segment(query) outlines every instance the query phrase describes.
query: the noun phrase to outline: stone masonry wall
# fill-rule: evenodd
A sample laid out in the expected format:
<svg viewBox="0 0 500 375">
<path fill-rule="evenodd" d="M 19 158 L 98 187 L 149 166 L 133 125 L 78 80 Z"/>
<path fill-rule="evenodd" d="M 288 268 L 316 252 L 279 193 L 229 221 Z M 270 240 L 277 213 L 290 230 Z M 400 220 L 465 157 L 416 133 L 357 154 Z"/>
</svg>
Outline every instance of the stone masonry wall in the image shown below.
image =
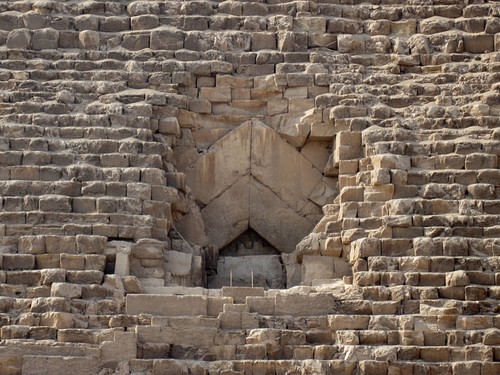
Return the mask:
<svg viewBox="0 0 500 375">
<path fill-rule="evenodd" d="M 167 0 L 63 1 L 20 0 L 0 2 L 0 374 L 363 374 L 367 375 L 496 374 L 500 372 L 500 239 L 500 127 L 500 2 L 492 0 L 439 0 L 173 1 Z M 275 251 L 258 260 L 230 259 L 218 251 L 242 239 L 251 231 Z M 207 289 L 207 275 L 214 276 L 218 264 L 235 263 L 235 281 L 247 283 L 249 271 L 265 262 L 263 287 L 226 286 L 228 265 L 215 278 L 222 289 Z"/>
</svg>

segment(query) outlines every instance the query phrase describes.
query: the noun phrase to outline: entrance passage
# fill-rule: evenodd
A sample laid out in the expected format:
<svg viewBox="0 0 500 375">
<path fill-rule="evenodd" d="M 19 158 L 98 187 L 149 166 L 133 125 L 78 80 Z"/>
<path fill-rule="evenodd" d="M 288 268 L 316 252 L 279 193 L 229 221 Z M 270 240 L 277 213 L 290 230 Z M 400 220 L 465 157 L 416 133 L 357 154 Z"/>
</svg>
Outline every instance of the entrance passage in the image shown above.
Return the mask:
<svg viewBox="0 0 500 375">
<path fill-rule="evenodd" d="M 209 241 L 219 249 L 223 249 L 242 234 L 251 229 L 280 253 L 292 253 L 297 243 L 310 232 L 321 216 L 321 205 L 315 203 L 317 196 L 326 190 L 323 174 L 306 158 L 271 128 L 256 120 L 251 120 L 239 126 L 212 145 L 208 151 L 186 170 L 187 185 L 191 187 L 199 205 Z"/>
<path fill-rule="evenodd" d="M 232 284 L 234 286 L 243 286 L 247 287 L 252 286 L 252 280 L 255 287 L 263 287 L 266 289 L 275 289 L 284 288 L 286 283 L 286 276 L 284 267 L 281 261 L 281 256 L 279 252 L 256 232 L 252 229 L 248 229 L 229 244 L 219 251 L 219 257 L 217 267 L 217 274 L 209 278 L 208 283 L 208 288 L 218 288 Z"/>
</svg>

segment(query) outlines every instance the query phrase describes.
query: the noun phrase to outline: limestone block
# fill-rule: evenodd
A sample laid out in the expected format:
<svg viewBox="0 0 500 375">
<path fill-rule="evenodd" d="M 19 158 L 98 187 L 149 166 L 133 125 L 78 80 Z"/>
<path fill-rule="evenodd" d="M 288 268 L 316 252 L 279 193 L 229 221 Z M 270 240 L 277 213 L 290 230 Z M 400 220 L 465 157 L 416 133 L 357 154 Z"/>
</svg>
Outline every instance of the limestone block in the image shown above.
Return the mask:
<svg viewBox="0 0 500 375">
<path fill-rule="evenodd" d="M 144 49 L 149 48 L 150 38 L 151 37 L 147 34 L 129 34 L 123 36 L 122 44 L 122 47 L 132 51 L 138 51 Z"/>
<path fill-rule="evenodd" d="M 324 245 L 324 249 L 323 247 L 320 249 L 321 253 L 321 255 L 333 257 L 340 257 L 342 253 L 342 245 L 341 238 L 337 236 L 335 237 L 329 237 L 325 240 Z"/>
<path fill-rule="evenodd" d="M 44 269 L 40 271 L 40 284 L 49 286 L 53 283 L 57 282 L 58 283 L 62 283 L 66 281 L 66 270 L 62 269 Z"/>
<path fill-rule="evenodd" d="M 184 45 L 185 34 L 179 31 L 161 30 L 156 30 L 151 32 L 151 36 L 150 45 L 151 49 L 156 50 L 174 50 L 183 49 Z"/>
<path fill-rule="evenodd" d="M 153 362 L 152 374 L 166 374 L 170 375 L 177 374 L 182 374 L 187 372 L 187 366 L 181 362 L 177 360 L 171 359 L 158 359 Z"/>
<path fill-rule="evenodd" d="M 2 270 L 29 270 L 34 268 L 35 262 L 35 257 L 30 254 L 3 254 L 2 259 Z"/>
<path fill-rule="evenodd" d="M 340 193 L 340 201 L 341 203 L 352 202 L 362 202 L 364 198 L 364 190 L 365 188 L 361 186 L 361 187 L 347 186 L 343 187 Z"/>
<path fill-rule="evenodd" d="M 325 315 L 334 312 L 334 301 L 335 297 L 332 295 L 324 294 L 294 295 L 276 295 L 275 315 L 280 315 L 304 316 Z"/>
<path fill-rule="evenodd" d="M 256 312 L 263 315 L 274 315 L 274 298 L 270 297 L 254 296 L 248 296 L 246 299 L 246 303 L 248 306 L 250 312 Z"/>
<path fill-rule="evenodd" d="M 250 181 L 249 177 L 244 177 L 235 183 L 219 197 L 215 199 L 202 209 L 202 215 L 208 237 L 211 243 L 220 248 L 229 243 L 248 228 L 249 210 L 248 203 L 250 200 L 249 190 L 248 186 Z M 224 214 L 221 218 L 222 211 Z"/>
<path fill-rule="evenodd" d="M 232 299 L 229 297 L 210 297 L 210 295 L 207 299 L 207 303 L 208 315 L 210 317 L 216 317 L 220 314 L 219 313 L 223 312 L 223 306 L 226 304 L 232 303 Z"/>
<path fill-rule="evenodd" d="M 470 284 L 469 279 L 466 272 L 464 271 L 457 271 L 453 272 L 448 272 L 446 275 L 446 285 L 449 286 L 466 286 Z"/>
<path fill-rule="evenodd" d="M 84 256 L 73 254 L 69 254 L 64 253 L 60 254 L 60 267 L 67 270 L 84 270 L 85 268 L 85 260 Z"/>
<path fill-rule="evenodd" d="M 356 331 L 340 331 L 340 330 L 336 332 L 336 341 L 338 344 L 345 345 L 359 345 L 359 339 L 358 335 Z"/>
<path fill-rule="evenodd" d="M 497 155 L 487 154 L 473 153 L 467 155 L 465 161 L 465 169 L 471 170 L 484 169 L 493 169 L 497 168 L 498 163 L 498 159 Z"/>
<path fill-rule="evenodd" d="M 361 132 L 341 132 L 337 134 L 335 139 L 334 158 L 335 162 L 337 163 L 341 160 L 358 159 L 361 155 Z"/>
<path fill-rule="evenodd" d="M 138 294 L 143 293 L 143 289 L 142 285 L 140 281 L 137 277 L 133 276 L 126 276 L 122 277 L 122 279 L 123 284 L 124 288 L 127 293 L 136 293 Z"/>
<path fill-rule="evenodd" d="M 340 18 L 333 18 L 328 20 L 328 25 L 327 32 L 335 34 L 359 34 L 363 32 L 363 24 L 356 20 Z"/>
<path fill-rule="evenodd" d="M 99 361 L 94 358 L 89 357 L 67 356 L 34 355 L 24 355 L 22 363 L 22 373 L 40 373 L 41 369 L 43 369 L 43 373 L 58 375 L 72 373 L 76 375 L 87 375 L 96 374 L 100 371 Z"/>
<path fill-rule="evenodd" d="M 307 40 L 302 40 L 302 47 L 300 44 L 301 41 L 300 34 L 289 31 L 279 31 L 277 34 L 277 47 L 278 51 L 283 52 L 298 52 L 302 50 L 307 47 Z M 306 34 L 302 34 L 303 36 L 308 35 Z"/>
<path fill-rule="evenodd" d="M 460 237 L 452 237 L 446 238 L 443 242 L 442 247 L 443 255 L 448 256 L 466 256 L 469 254 L 468 251 L 469 247 L 466 238 Z"/>
<path fill-rule="evenodd" d="M 210 101 L 202 99 L 195 99 L 191 101 L 190 101 L 188 105 L 189 105 L 189 111 L 202 114 L 208 114 L 212 113 L 212 106 Z"/>
<path fill-rule="evenodd" d="M 235 311 L 232 311 L 228 312 L 223 312 L 218 315 L 218 320 L 220 321 L 220 325 L 221 329 L 241 329 L 242 327 L 242 313 L 240 312 Z"/>
<path fill-rule="evenodd" d="M 389 53 L 391 49 L 391 40 L 388 36 L 378 35 L 366 39 L 365 44 L 366 53 L 383 54 Z"/>
<path fill-rule="evenodd" d="M 109 363 L 107 362 L 117 363 L 123 360 L 127 360 L 131 358 L 136 358 L 137 354 L 137 335 L 133 332 L 126 332 L 114 331 L 114 341 L 106 341 L 102 342 L 100 346 L 101 352 L 101 363 Z"/>
<path fill-rule="evenodd" d="M 40 211 L 55 212 L 71 212 L 71 198 L 66 196 L 58 195 L 51 195 L 47 196 L 41 196 L 39 199 L 39 207 Z"/>
<path fill-rule="evenodd" d="M 32 38 L 32 47 L 34 50 L 51 49 L 55 49 L 58 47 L 59 37 L 59 31 L 51 28 L 45 28 L 47 29 L 34 30 Z"/>
<path fill-rule="evenodd" d="M 370 186 L 366 186 L 364 190 L 364 201 L 371 202 L 384 202 L 388 201 L 392 199 L 394 195 L 394 184 L 384 184 L 386 185 Z"/>
<path fill-rule="evenodd" d="M 134 30 L 144 30 L 156 28 L 159 24 L 159 19 L 157 15 L 153 14 L 144 14 L 136 16 L 130 18 L 131 25 L 131 29 Z"/>
<path fill-rule="evenodd" d="M 313 227 L 313 223 L 298 214 L 287 206 L 284 200 L 277 199 L 275 194 L 269 189 L 255 180 L 251 180 L 250 185 L 250 203 L 251 201 L 249 226 L 261 235 L 267 241 L 282 252 L 289 253 L 293 252 L 295 246 Z M 290 233 L 286 228 L 294 228 L 294 232 Z"/>
<path fill-rule="evenodd" d="M 464 47 L 464 51 L 471 53 L 477 53 L 494 52 L 494 35 L 469 34 L 463 34 Z"/>
<path fill-rule="evenodd" d="M 300 31 L 311 33 L 326 33 L 326 18 L 322 17 L 296 17 L 293 22 L 293 31 L 297 31 L 302 32 Z"/>
<path fill-rule="evenodd" d="M 107 243 L 107 238 L 103 236 L 100 236 L 80 234 L 76 236 L 76 245 L 78 253 L 83 254 L 103 254 L 104 250 Z"/>
<path fill-rule="evenodd" d="M 40 271 L 11 271 L 6 274 L 6 282 L 9 284 L 14 285 L 37 286 L 40 281 Z"/>
<path fill-rule="evenodd" d="M 391 171 L 388 169 L 375 169 L 371 171 L 370 179 L 371 183 L 371 184 L 375 186 L 384 185 L 390 184 L 391 180 Z"/>
<path fill-rule="evenodd" d="M 334 276 L 334 260 L 332 257 L 322 256 L 303 256 L 302 261 L 302 281 L 307 283 L 311 282 L 316 279 L 332 279 Z"/>
<path fill-rule="evenodd" d="M 166 269 L 168 273 L 169 271 L 172 275 L 179 276 L 188 276 L 191 272 L 191 268 L 193 259 L 192 258 L 192 254 L 184 253 L 176 251 L 168 251 L 166 254 Z"/>
<path fill-rule="evenodd" d="M 176 117 L 165 117 L 160 119 L 158 131 L 163 134 L 173 135 L 178 136 L 181 134 L 179 123 Z"/>
<path fill-rule="evenodd" d="M 164 246 L 162 242 L 157 240 L 149 239 L 141 239 L 132 247 L 130 247 L 130 243 L 119 241 L 115 244 L 113 240 L 113 245 L 117 252 L 129 253 L 130 249 L 132 251 L 132 255 L 136 258 L 141 259 L 163 259 L 164 255 L 163 250 Z"/>
<path fill-rule="evenodd" d="M 221 139 L 214 145 L 210 149 L 207 153 L 194 164 L 192 168 L 186 171 L 187 184 L 193 189 L 193 192 L 197 199 L 206 204 L 210 202 L 212 198 L 220 194 L 225 189 L 233 184 L 242 176 L 246 175 L 250 169 L 250 136 L 252 127 L 251 123 L 247 123 L 240 126 L 237 130 L 230 133 Z"/>
<path fill-rule="evenodd" d="M 11 179 L 22 180 L 38 180 L 40 177 L 39 167 L 31 166 L 19 166 L 17 167 L 12 167 L 11 170 Z"/>
<path fill-rule="evenodd" d="M 297 203 L 301 204 L 300 200 L 308 197 L 313 189 L 322 178 L 320 173 L 316 169 L 312 168 L 311 163 L 294 150 L 289 144 L 280 139 L 279 135 L 272 131 L 272 129 L 262 125 L 255 125 L 252 130 L 251 171 L 253 176 L 260 182 L 266 185 L 292 207 L 298 209 L 300 208 Z M 291 165 L 294 165 L 293 170 L 289 170 Z M 274 145 L 270 148 L 268 145 Z"/>
<path fill-rule="evenodd" d="M 409 170 L 411 167 L 411 161 L 410 157 L 401 155 L 383 154 L 378 154 L 380 155 L 375 155 L 370 158 L 375 169 L 383 168 L 390 169 L 398 169 Z"/>
<path fill-rule="evenodd" d="M 76 298 L 81 298 L 82 292 L 82 286 L 80 285 L 65 283 L 52 283 L 51 288 L 51 297 L 55 297 Z"/>
<path fill-rule="evenodd" d="M 125 17 L 112 16 L 108 16 L 100 19 L 99 30 L 103 32 L 115 32 L 129 30 L 130 28 L 130 19 Z"/>
<path fill-rule="evenodd" d="M 490 184 L 472 184 L 467 186 L 467 192 L 472 195 L 473 199 L 494 199 L 496 195 L 494 185 Z"/>
<path fill-rule="evenodd" d="M 267 32 L 256 32 L 251 35 L 251 51 L 270 50 L 275 50 L 277 46 L 277 41 L 275 33 Z"/>
<path fill-rule="evenodd" d="M 31 49 L 32 33 L 29 29 L 17 29 L 9 32 L 7 39 L 6 44 L 9 49 Z"/>
<path fill-rule="evenodd" d="M 366 45 L 366 37 L 362 35 L 356 35 L 342 34 L 337 36 L 338 49 L 339 53 L 345 53 L 362 54 L 366 52 L 365 43 Z"/>
<path fill-rule="evenodd" d="M 79 270 L 77 271 L 67 271 L 66 278 L 67 278 L 67 282 L 77 284 L 96 284 L 100 285 L 103 280 L 103 272 L 95 270 Z"/>
<path fill-rule="evenodd" d="M 158 295 L 148 295 L 128 294 L 126 306 L 127 308 L 127 314 L 133 314 L 146 313 L 163 316 L 183 316 L 181 315 L 193 316 L 200 315 L 207 316 L 207 301 L 206 297 L 200 296 L 180 296 Z"/>
<path fill-rule="evenodd" d="M 40 269 L 47 268 L 59 268 L 60 266 L 60 254 L 38 254 L 36 255 L 35 256 L 35 260 L 36 268 Z"/>
</svg>

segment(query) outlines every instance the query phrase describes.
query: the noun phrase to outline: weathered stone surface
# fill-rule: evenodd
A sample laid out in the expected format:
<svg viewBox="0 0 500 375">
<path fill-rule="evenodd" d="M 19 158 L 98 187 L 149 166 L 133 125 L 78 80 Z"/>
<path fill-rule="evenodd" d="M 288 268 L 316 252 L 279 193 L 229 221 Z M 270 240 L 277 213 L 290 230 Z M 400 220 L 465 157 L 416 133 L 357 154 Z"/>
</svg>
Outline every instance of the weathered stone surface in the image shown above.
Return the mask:
<svg viewBox="0 0 500 375">
<path fill-rule="evenodd" d="M 207 298 L 200 296 L 190 296 L 146 295 L 135 295 L 131 294 L 127 296 L 127 313 L 130 314 L 146 313 L 163 316 L 202 315 L 207 315 Z"/>
<path fill-rule="evenodd" d="M 284 201 L 277 199 L 275 194 L 270 189 L 253 179 L 250 183 L 250 200 L 252 204 L 250 207 L 250 218 L 249 225 L 265 239 L 276 248 L 285 253 L 291 253 L 303 235 L 312 229 L 313 224 L 303 217 L 299 215 L 291 208 L 286 205 Z M 287 232 L 285 228 L 295 228 L 293 233 Z"/>
<path fill-rule="evenodd" d="M 16 29 L 9 32 L 6 43 L 7 47 L 13 49 L 27 49 L 31 47 L 32 34 L 30 30 L 26 29 Z"/>
<path fill-rule="evenodd" d="M 96 32 L 91 30 L 84 30 L 79 33 L 79 38 L 80 46 L 82 49 L 93 50 L 98 50 L 100 46 L 100 37 L 99 33 Z"/>
<path fill-rule="evenodd" d="M 93 358 L 79 357 L 71 357 L 45 356 L 27 355 L 23 357 L 22 373 L 36 373 L 42 370 L 44 373 L 59 374 L 63 374 L 72 373 L 80 375 L 87 375 L 99 373 L 99 362 Z"/>
<path fill-rule="evenodd" d="M 33 31 L 32 42 L 32 48 L 36 50 L 51 49 L 55 49 L 58 47 L 59 35 L 59 31 L 51 28 L 43 29 Z"/>
<path fill-rule="evenodd" d="M 496 1 L 369 1 L 367 5 L 349 0 L 325 2 L 135 1 L 128 2 L 0 1 L 0 279 L 1 373 L 197 374 L 284 373 L 337 374 L 498 374 L 498 321 L 500 233 L 498 95 L 499 10 Z M 204 289 L 193 285 L 227 285 L 231 269 L 234 282 L 247 288 Z"/>
<path fill-rule="evenodd" d="M 288 144 L 279 138 L 279 136 L 269 128 L 261 125 L 257 125 L 252 128 L 251 170 L 252 174 L 258 181 L 267 186 L 291 207 L 296 210 L 300 210 L 300 206 L 309 195 L 316 185 L 321 179 L 321 174 L 313 168 L 310 162 L 299 154 Z"/>
<path fill-rule="evenodd" d="M 230 242 L 247 229 L 249 225 L 250 208 L 249 204 L 250 200 L 250 190 L 249 186 L 251 178 L 249 176 L 245 176 L 235 183 L 228 189 L 202 209 L 202 216 L 208 236 L 210 242 L 221 248 Z"/>
<path fill-rule="evenodd" d="M 221 193 L 226 187 L 230 186 L 239 179 L 250 171 L 250 139 L 252 127 L 250 122 L 240 126 L 237 130 L 230 133 L 217 142 L 213 147 L 188 170 L 186 176 L 188 185 L 193 188 L 195 196 L 202 202 L 206 204 Z"/>
</svg>

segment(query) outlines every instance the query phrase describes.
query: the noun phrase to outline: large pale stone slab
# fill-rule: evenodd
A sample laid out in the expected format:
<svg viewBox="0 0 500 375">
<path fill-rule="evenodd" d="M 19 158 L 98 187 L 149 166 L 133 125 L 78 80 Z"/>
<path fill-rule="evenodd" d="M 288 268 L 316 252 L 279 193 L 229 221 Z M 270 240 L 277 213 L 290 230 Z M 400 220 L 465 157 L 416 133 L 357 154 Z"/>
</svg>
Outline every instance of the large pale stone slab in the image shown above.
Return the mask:
<svg viewBox="0 0 500 375">
<path fill-rule="evenodd" d="M 304 256 L 302 260 L 302 280 L 307 283 L 312 281 L 316 279 L 332 279 L 334 275 L 334 258 L 330 257 L 322 256 Z"/>
<path fill-rule="evenodd" d="M 31 355 L 23 356 L 22 374 L 37 374 L 64 375 L 68 374 L 81 375 L 93 375 L 99 373 L 99 362 L 95 358 L 85 357 L 41 356 Z"/>
<path fill-rule="evenodd" d="M 193 255 L 189 253 L 185 253 L 176 251 L 168 251 L 166 254 L 167 271 L 173 275 L 180 276 L 187 276 L 190 274 L 192 262 Z"/>
<path fill-rule="evenodd" d="M 300 210 L 316 185 L 322 178 L 321 173 L 313 167 L 312 163 L 303 156 L 294 148 L 280 137 L 274 130 L 262 124 L 256 124 L 252 129 L 251 154 L 251 173 L 256 179 L 271 190 L 291 207 L 295 210 Z"/>
<path fill-rule="evenodd" d="M 106 341 L 102 342 L 100 347 L 101 351 L 101 363 L 111 362 L 115 362 L 116 363 L 131 358 L 135 358 L 137 355 L 137 337 L 136 333 L 132 332 L 122 332 L 118 331 L 114 333 L 113 341 Z"/>
<path fill-rule="evenodd" d="M 335 309 L 334 308 L 335 299 L 334 295 L 324 294 L 308 295 L 276 295 L 275 315 L 307 316 L 320 315 L 325 315 L 333 313 Z"/>
<path fill-rule="evenodd" d="M 193 166 L 186 171 L 187 184 L 193 191 L 194 196 L 201 202 L 205 204 L 208 203 L 243 176 L 248 174 L 250 170 L 250 138 L 252 127 L 250 122 L 240 126 L 239 128 L 222 138 L 212 146 L 204 156 L 197 160 Z"/>
<path fill-rule="evenodd" d="M 276 248 L 282 252 L 289 253 L 293 252 L 297 243 L 308 233 L 312 230 L 313 226 L 307 219 L 299 215 L 282 200 L 268 188 L 254 179 L 250 182 L 250 216 L 249 221 L 250 227 L 260 234 L 262 237 Z"/>
<path fill-rule="evenodd" d="M 138 314 L 143 313 L 164 316 L 202 315 L 207 316 L 207 299 L 202 296 L 186 296 L 164 295 L 151 295 L 129 294 L 127 296 L 126 305 L 127 314 Z"/>
<path fill-rule="evenodd" d="M 221 195 L 208 204 L 202 211 L 202 216 L 205 224 L 206 232 L 210 242 L 214 244 L 216 247 L 221 248 L 229 243 L 248 228 L 249 222 L 249 211 L 250 191 L 249 186 L 250 180 L 250 176 L 245 176 L 233 185 Z"/>
<path fill-rule="evenodd" d="M 215 327 L 200 327 L 184 328 L 162 327 L 161 332 L 162 342 L 169 344 L 183 345 L 198 346 L 196 347 L 205 346 L 210 346 L 214 345 L 216 333 L 218 329 Z"/>
</svg>

